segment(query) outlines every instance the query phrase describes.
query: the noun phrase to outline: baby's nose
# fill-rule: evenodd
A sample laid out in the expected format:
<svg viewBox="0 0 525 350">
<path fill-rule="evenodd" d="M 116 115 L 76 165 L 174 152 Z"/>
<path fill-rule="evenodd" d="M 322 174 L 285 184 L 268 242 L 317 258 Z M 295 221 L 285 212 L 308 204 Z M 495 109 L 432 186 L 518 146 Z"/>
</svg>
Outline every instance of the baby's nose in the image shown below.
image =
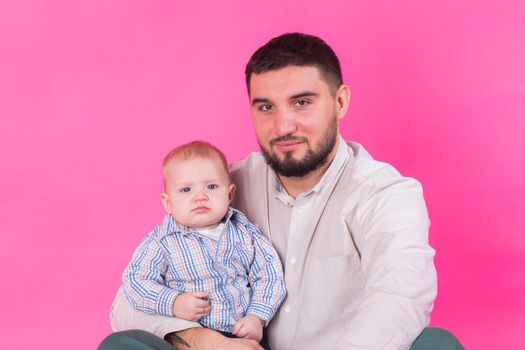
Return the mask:
<svg viewBox="0 0 525 350">
<path fill-rule="evenodd" d="M 203 201 L 208 200 L 208 197 L 206 193 L 202 191 L 200 191 L 195 195 L 194 200 L 197 201 Z"/>
</svg>

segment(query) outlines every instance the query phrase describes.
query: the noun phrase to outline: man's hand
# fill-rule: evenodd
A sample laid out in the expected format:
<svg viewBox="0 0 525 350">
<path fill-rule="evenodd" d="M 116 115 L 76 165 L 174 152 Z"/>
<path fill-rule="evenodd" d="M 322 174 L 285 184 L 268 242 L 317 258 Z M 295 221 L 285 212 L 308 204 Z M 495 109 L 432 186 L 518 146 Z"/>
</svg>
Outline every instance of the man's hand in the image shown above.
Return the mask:
<svg viewBox="0 0 525 350">
<path fill-rule="evenodd" d="M 210 313 L 211 309 L 210 305 L 206 299 L 209 293 L 207 292 L 195 292 L 191 293 L 182 293 L 176 297 L 173 306 L 173 312 L 176 317 L 187 320 L 192 321 L 198 321 L 203 317 Z"/>
<path fill-rule="evenodd" d="M 247 315 L 239 320 L 234 326 L 232 330 L 232 334 L 240 338 L 244 338 L 256 340 L 257 342 L 261 341 L 263 335 L 263 331 L 264 321 L 253 315 Z"/>
<path fill-rule="evenodd" d="M 186 330 L 177 332 L 176 335 L 190 346 L 188 347 L 181 343 L 174 344 L 177 350 L 264 350 L 256 340 L 241 338 L 228 338 L 213 330 L 205 328 L 191 328 Z"/>
</svg>

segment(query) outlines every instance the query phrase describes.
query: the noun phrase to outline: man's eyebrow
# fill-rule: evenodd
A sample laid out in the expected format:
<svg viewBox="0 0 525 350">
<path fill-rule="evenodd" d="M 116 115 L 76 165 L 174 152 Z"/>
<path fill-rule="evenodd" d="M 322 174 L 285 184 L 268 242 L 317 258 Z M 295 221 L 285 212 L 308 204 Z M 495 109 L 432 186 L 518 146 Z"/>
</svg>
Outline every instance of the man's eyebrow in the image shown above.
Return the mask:
<svg viewBox="0 0 525 350">
<path fill-rule="evenodd" d="M 294 99 L 306 97 L 315 97 L 319 96 L 319 94 L 311 91 L 305 91 L 293 95 L 288 99 Z M 252 106 L 253 105 L 260 103 L 271 103 L 270 99 L 266 98 L 254 98 L 251 102 Z"/>
<path fill-rule="evenodd" d="M 253 105 L 260 103 L 269 103 L 270 101 L 269 99 L 265 98 L 254 98 L 251 102 L 252 106 Z"/>
<path fill-rule="evenodd" d="M 290 99 L 295 99 L 305 97 L 314 97 L 319 96 L 319 94 L 311 91 L 305 91 L 291 96 Z"/>
</svg>

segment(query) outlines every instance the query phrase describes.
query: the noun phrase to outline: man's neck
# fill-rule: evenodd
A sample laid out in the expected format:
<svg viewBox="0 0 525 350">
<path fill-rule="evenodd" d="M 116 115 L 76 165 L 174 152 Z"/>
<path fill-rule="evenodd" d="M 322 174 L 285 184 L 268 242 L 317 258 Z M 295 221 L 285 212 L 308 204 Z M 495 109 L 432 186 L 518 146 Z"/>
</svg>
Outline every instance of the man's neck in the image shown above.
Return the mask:
<svg viewBox="0 0 525 350">
<path fill-rule="evenodd" d="M 339 145 L 339 138 L 338 138 L 334 147 L 330 153 L 327 160 L 325 164 L 319 168 L 303 176 L 299 177 L 285 177 L 279 174 L 278 175 L 280 181 L 283 186 L 287 192 L 291 197 L 295 199 L 300 194 L 308 191 L 311 189 L 319 182 L 330 166 L 336 155 Z"/>
</svg>

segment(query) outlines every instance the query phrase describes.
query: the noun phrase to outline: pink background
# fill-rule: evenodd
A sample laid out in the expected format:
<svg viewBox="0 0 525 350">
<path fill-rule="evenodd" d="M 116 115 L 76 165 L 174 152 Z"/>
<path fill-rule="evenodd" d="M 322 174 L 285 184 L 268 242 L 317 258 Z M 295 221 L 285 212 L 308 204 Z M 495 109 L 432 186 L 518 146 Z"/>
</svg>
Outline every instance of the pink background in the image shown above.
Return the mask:
<svg viewBox="0 0 525 350">
<path fill-rule="evenodd" d="M 437 250 L 436 262 L 439 274 L 439 293 L 431 323 L 452 330 L 468 349 L 524 349 L 525 309 L 524 209 L 525 89 L 525 6 L 523 1 L 331 1 L 202 1 L 146 0 L 140 1 L 0 0 L 0 263 L 1 269 L 0 328 L 2 349 L 22 349 L 94 349 L 109 331 L 108 312 L 122 271 L 138 241 L 162 218 L 159 165 L 164 154 L 176 145 L 195 138 L 206 139 L 223 149 L 232 162 L 257 149 L 251 122 L 243 75 L 244 65 L 253 51 L 273 36 L 289 31 L 303 31 L 321 36 L 336 50 L 342 62 L 344 77 L 353 92 L 350 110 L 342 124 L 343 136 L 363 143 L 377 159 L 391 162 L 404 174 L 422 181 L 432 221 L 430 241 Z"/>
</svg>

